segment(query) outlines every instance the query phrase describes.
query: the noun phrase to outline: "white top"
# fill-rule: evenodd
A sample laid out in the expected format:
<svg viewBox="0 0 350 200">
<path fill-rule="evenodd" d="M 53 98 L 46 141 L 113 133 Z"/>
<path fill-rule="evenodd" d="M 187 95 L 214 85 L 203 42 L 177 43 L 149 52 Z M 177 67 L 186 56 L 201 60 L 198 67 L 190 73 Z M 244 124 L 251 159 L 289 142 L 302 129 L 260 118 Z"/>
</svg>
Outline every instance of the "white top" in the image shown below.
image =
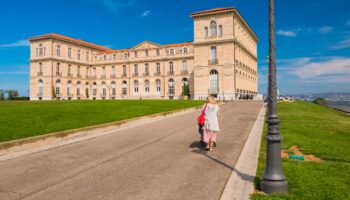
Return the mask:
<svg viewBox="0 0 350 200">
<path fill-rule="evenodd" d="M 219 110 L 219 106 L 216 104 L 212 104 L 208 103 L 205 112 L 205 122 L 203 128 L 203 129 L 207 129 L 215 131 L 220 131 L 218 120 Z M 204 109 L 205 105 L 204 105 L 202 109 Z"/>
</svg>

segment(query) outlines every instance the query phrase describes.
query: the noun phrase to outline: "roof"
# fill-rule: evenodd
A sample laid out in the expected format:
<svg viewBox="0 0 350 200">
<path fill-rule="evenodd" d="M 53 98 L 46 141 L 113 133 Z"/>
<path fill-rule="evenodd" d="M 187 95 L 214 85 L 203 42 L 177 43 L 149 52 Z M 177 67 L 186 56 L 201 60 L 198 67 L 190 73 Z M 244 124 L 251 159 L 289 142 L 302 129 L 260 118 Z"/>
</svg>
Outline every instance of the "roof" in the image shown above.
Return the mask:
<svg viewBox="0 0 350 200">
<path fill-rule="evenodd" d="M 202 14 L 205 14 L 215 12 L 227 11 L 232 10 L 237 10 L 233 7 L 228 7 L 224 8 L 216 8 L 208 10 L 207 10 L 196 12 L 191 13 L 191 16 Z"/>
<path fill-rule="evenodd" d="M 29 38 L 29 41 L 32 41 L 40 39 L 53 38 L 62 40 L 78 44 L 86 46 L 97 49 L 103 51 L 109 51 L 113 49 L 110 49 L 110 48 L 99 45 L 98 45 L 88 42 L 82 40 L 76 39 L 69 37 L 61 35 L 54 33 L 49 33 L 51 34 L 46 34 Z"/>
</svg>

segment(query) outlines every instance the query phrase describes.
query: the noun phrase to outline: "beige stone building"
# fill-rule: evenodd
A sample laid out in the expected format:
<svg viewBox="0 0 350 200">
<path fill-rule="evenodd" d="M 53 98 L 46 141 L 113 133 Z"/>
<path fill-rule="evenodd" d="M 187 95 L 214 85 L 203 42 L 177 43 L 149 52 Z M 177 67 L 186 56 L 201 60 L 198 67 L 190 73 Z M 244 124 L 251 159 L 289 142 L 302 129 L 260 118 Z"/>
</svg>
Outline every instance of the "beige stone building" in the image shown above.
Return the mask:
<svg viewBox="0 0 350 200">
<path fill-rule="evenodd" d="M 192 13 L 191 16 L 194 22 L 194 41 L 182 43 L 162 45 L 147 41 L 127 49 L 115 50 L 102 46 L 56 34 L 48 34 L 30 38 L 31 47 L 30 62 L 30 100 L 49 100 L 56 98 L 65 100 L 77 99 L 182 99 L 183 85 L 189 85 L 191 99 L 203 99 L 212 94 L 221 100 L 234 100 L 244 98 L 255 98 L 257 94 L 258 79 L 257 66 L 257 44 L 258 38 L 246 22 L 235 8 L 218 8 L 210 10 Z"/>
</svg>

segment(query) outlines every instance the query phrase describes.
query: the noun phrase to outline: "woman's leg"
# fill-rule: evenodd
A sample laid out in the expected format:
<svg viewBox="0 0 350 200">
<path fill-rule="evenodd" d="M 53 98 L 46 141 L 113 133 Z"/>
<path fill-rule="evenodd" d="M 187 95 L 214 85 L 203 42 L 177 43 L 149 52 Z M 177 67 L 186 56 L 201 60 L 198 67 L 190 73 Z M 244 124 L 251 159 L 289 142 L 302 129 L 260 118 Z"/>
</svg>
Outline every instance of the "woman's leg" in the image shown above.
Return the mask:
<svg viewBox="0 0 350 200">
<path fill-rule="evenodd" d="M 206 148 L 209 148 L 209 143 L 210 137 L 209 133 L 210 134 L 208 129 L 204 129 L 203 138 L 203 140 L 206 144 Z"/>
</svg>

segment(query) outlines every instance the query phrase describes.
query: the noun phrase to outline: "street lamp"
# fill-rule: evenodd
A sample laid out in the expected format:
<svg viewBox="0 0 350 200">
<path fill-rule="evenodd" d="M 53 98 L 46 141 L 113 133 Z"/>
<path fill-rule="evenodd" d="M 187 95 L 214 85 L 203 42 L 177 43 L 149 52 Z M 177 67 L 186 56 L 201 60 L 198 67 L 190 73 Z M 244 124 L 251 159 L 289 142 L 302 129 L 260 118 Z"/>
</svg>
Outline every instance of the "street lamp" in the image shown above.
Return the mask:
<svg viewBox="0 0 350 200">
<path fill-rule="evenodd" d="M 279 119 L 277 115 L 277 110 L 276 106 L 277 100 L 276 65 L 276 57 L 275 34 L 275 27 L 274 4 L 274 0 L 269 0 L 269 74 L 268 97 L 268 131 L 266 137 L 267 145 L 266 167 L 261 184 L 261 190 L 266 193 L 285 193 L 288 191 L 288 187 L 286 179 L 282 170 L 281 163 L 281 154 L 280 143 L 282 138 L 279 132 Z"/>
</svg>

